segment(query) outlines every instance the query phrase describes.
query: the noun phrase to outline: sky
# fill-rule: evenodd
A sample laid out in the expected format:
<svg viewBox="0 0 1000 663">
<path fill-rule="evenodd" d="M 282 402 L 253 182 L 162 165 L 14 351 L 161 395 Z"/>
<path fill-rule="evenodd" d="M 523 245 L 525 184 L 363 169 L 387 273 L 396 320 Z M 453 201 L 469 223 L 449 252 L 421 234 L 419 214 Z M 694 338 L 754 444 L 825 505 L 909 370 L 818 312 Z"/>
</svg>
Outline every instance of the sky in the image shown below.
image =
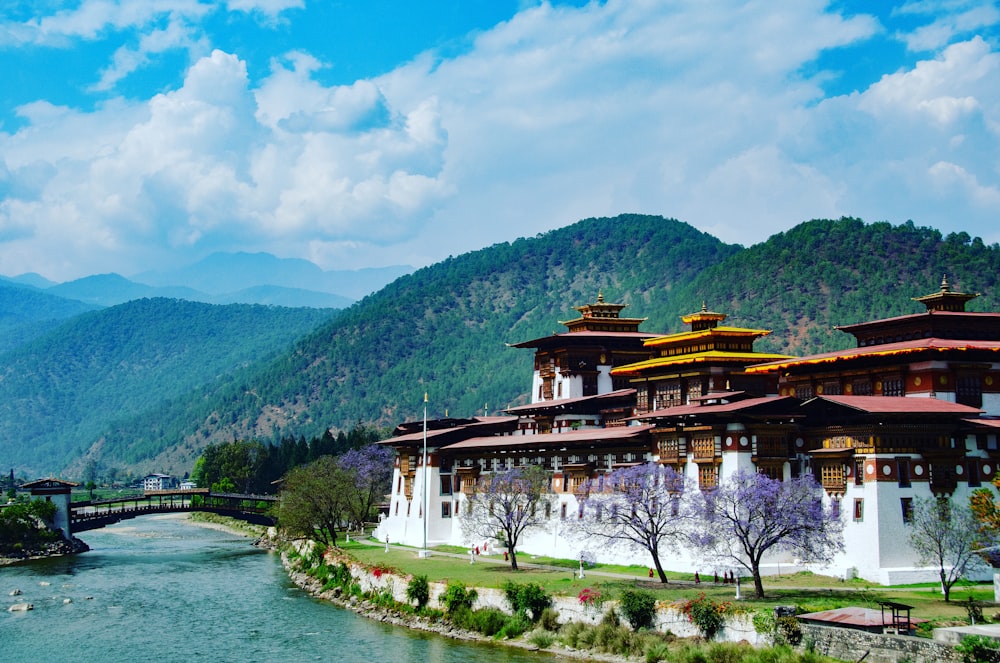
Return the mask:
<svg viewBox="0 0 1000 663">
<path fill-rule="evenodd" d="M 562 227 L 588 217 L 644 212 L 679 219 L 726 242 L 750 246 L 809 219 L 848 216 L 968 233 L 991 244 L 1000 242 L 1000 14 L 996 1 L 912 0 L 897 2 L 794 0 L 608 0 L 601 2 L 493 0 L 4 0 L 0 16 L 0 275 L 34 272 L 59 282 L 99 273 L 133 274 L 185 266 L 217 251 L 266 251 L 282 258 L 307 258 L 327 270 L 399 265 L 424 266 L 461 253 Z"/>
</svg>

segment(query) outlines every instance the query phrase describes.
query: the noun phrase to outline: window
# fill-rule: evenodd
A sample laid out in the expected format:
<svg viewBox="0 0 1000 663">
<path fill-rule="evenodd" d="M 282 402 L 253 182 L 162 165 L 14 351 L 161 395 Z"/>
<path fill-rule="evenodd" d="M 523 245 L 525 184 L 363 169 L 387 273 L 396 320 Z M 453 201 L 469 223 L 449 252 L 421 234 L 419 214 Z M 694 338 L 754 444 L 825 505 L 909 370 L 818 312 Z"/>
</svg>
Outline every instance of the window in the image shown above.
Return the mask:
<svg viewBox="0 0 1000 663">
<path fill-rule="evenodd" d="M 856 458 L 854 464 L 854 485 L 863 485 L 864 481 L 864 458 Z"/>
<path fill-rule="evenodd" d="M 911 524 L 913 517 L 913 499 L 909 497 L 900 498 L 902 517 L 904 524 Z"/>
<path fill-rule="evenodd" d="M 452 506 L 450 501 L 446 502 L 443 502 L 441 506 L 441 517 L 445 519 L 451 518 L 451 506 Z"/>
<path fill-rule="evenodd" d="M 967 405 L 978 408 L 982 406 L 982 382 L 978 375 L 963 375 L 956 378 L 956 401 L 960 404 Z"/>
<path fill-rule="evenodd" d="M 797 385 L 795 388 L 795 397 L 801 400 L 807 400 L 813 398 L 813 390 L 812 385 L 806 384 L 804 385 Z"/>
<path fill-rule="evenodd" d="M 858 396 L 868 396 L 873 394 L 872 384 L 870 380 L 860 380 L 852 383 L 852 394 Z"/>
<path fill-rule="evenodd" d="M 838 498 L 833 498 L 831 501 L 831 514 L 834 519 L 839 519 L 841 512 L 841 500 Z"/>
<path fill-rule="evenodd" d="M 855 522 L 863 522 L 863 498 L 854 498 L 854 513 L 853 518 Z"/>
<path fill-rule="evenodd" d="M 967 471 L 968 469 L 968 487 L 980 487 L 981 483 L 979 461 L 973 459 L 968 462 Z"/>
<path fill-rule="evenodd" d="M 901 377 L 890 377 L 884 379 L 883 381 L 882 396 L 905 396 L 904 383 Z"/>
<path fill-rule="evenodd" d="M 901 487 L 911 487 L 909 468 L 909 461 L 905 458 L 897 459 L 898 485 Z"/>
<path fill-rule="evenodd" d="M 703 490 L 717 487 L 718 483 L 718 474 L 717 467 L 713 464 L 700 464 L 698 468 L 699 484 L 699 488 Z"/>
<path fill-rule="evenodd" d="M 450 475 L 440 476 L 440 481 L 441 485 L 440 492 L 441 495 L 451 495 L 453 491 L 452 480 Z"/>
<path fill-rule="evenodd" d="M 564 520 L 566 519 L 567 515 L 567 505 L 564 503 L 561 504 L 560 514 L 560 518 Z"/>
</svg>

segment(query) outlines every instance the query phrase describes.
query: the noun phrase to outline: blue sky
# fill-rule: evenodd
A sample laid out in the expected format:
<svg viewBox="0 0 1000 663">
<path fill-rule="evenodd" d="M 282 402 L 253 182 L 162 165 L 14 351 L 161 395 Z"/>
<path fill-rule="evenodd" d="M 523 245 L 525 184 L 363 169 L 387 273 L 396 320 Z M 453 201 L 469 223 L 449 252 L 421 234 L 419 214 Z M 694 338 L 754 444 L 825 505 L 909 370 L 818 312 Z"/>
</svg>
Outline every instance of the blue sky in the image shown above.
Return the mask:
<svg viewBox="0 0 1000 663">
<path fill-rule="evenodd" d="M 566 225 L 585 217 L 637 212 L 676 217 L 729 242 L 751 245 L 810 218 L 849 216 L 968 232 L 991 243 L 1000 241 L 1000 11 L 995 3 L 958 0 L 886 2 L 630 0 L 585 3 L 488 0 L 397 1 L 227 0 L 14 0 L 0 4 L 0 274 L 36 272 L 57 281 L 113 271 L 126 275 L 191 263 L 215 251 L 258 251 L 309 259 L 328 270 L 399 264 L 421 266 L 471 250 Z"/>
</svg>

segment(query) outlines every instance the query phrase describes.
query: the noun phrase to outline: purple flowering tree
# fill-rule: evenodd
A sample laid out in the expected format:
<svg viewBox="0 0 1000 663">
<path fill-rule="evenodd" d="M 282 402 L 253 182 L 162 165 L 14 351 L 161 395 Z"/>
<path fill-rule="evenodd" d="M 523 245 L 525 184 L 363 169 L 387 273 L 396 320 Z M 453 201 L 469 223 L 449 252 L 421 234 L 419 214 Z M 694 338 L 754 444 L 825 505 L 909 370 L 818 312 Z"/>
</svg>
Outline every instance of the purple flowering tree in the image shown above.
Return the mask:
<svg viewBox="0 0 1000 663">
<path fill-rule="evenodd" d="M 984 537 L 980 525 L 967 502 L 941 498 L 921 498 L 914 505 L 910 530 L 910 542 L 920 557 L 922 563 L 933 564 L 938 570 L 943 595 L 946 602 L 950 601 L 950 592 L 954 584 L 965 575 L 968 570 L 976 568 L 983 563 L 979 551 L 985 547 L 981 541 Z"/>
<path fill-rule="evenodd" d="M 652 463 L 639 465 L 615 470 L 606 476 L 600 490 L 594 480 L 587 483 L 582 516 L 571 523 L 573 536 L 608 544 L 622 543 L 634 549 L 648 551 L 661 582 L 666 584 L 667 578 L 660 559 L 661 554 L 674 549 L 687 541 L 690 524 L 694 515 L 686 493 L 687 484 L 684 477 L 670 467 Z"/>
<path fill-rule="evenodd" d="M 811 475 L 787 481 L 776 480 L 757 472 L 740 470 L 716 489 L 703 493 L 701 508 L 701 527 L 692 540 L 696 546 L 718 558 L 730 561 L 746 569 L 753 578 L 756 597 L 763 598 L 764 594 L 760 571 L 761 559 L 769 552 L 790 551 L 809 561 L 829 561 L 835 553 L 843 549 L 842 528 L 839 517 L 823 504 L 823 491 Z"/>
<path fill-rule="evenodd" d="M 376 444 L 371 444 L 359 449 L 351 449 L 338 458 L 338 466 L 350 476 L 352 487 L 345 496 L 346 514 L 351 525 L 358 530 L 363 529 L 364 523 L 371 520 L 378 504 L 390 490 L 393 467 L 393 451 L 389 448 Z"/>
<path fill-rule="evenodd" d="M 496 473 L 480 478 L 472 494 L 468 496 L 466 512 L 461 518 L 463 532 L 468 540 L 501 538 L 509 553 L 509 560 L 512 570 L 518 570 L 516 548 L 524 533 L 533 529 L 544 529 L 547 522 L 545 506 L 554 498 L 548 490 L 549 473 L 541 466 L 530 466 Z"/>
</svg>

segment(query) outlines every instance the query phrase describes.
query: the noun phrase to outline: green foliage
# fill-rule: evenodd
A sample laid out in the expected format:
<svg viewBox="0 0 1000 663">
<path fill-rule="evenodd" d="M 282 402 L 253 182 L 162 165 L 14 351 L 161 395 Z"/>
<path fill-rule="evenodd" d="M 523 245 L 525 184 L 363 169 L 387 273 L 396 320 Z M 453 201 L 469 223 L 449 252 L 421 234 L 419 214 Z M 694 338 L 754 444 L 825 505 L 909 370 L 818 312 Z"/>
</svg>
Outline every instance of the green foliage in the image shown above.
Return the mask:
<svg viewBox="0 0 1000 663">
<path fill-rule="evenodd" d="M 955 648 L 957 652 L 961 654 L 963 663 L 1000 663 L 1000 644 L 995 639 L 979 635 L 964 636 L 961 641 Z"/>
<path fill-rule="evenodd" d="M 653 641 L 646 646 L 644 653 L 644 661 L 647 663 L 657 663 L 661 661 L 669 660 L 670 652 L 670 647 L 666 642 L 658 641 Z"/>
<path fill-rule="evenodd" d="M 554 632 L 559 630 L 560 626 L 559 617 L 559 612 L 555 609 L 551 607 L 547 607 L 542 611 L 539 623 L 542 628 L 548 631 Z"/>
<path fill-rule="evenodd" d="M 686 601 L 682 606 L 682 611 L 692 623 L 696 625 L 706 640 L 712 640 L 725 624 L 725 616 L 731 606 L 727 603 L 717 603 L 707 598 L 702 592 L 697 598 Z"/>
<path fill-rule="evenodd" d="M 445 606 L 446 613 L 451 616 L 462 610 L 471 610 L 478 597 L 478 592 L 474 589 L 470 589 L 460 582 L 449 582 L 446 587 L 445 591 L 440 598 L 440 602 Z"/>
<path fill-rule="evenodd" d="M 620 611 L 635 631 L 641 628 L 652 628 L 655 616 L 656 600 L 653 593 L 643 590 L 626 590 L 621 593 L 620 602 Z"/>
<path fill-rule="evenodd" d="M 681 329 L 680 315 L 697 310 L 702 302 L 729 315 L 727 324 L 773 330 L 756 349 L 797 354 L 850 347 L 853 339 L 833 326 L 920 311 L 910 298 L 934 291 L 945 273 L 956 287 L 985 294 L 969 304 L 970 311 L 996 310 L 1000 283 L 1000 248 L 959 232 L 944 236 L 934 229 L 850 219 L 808 221 L 748 249 L 726 244 L 683 223 L 655 216 L 624 215 L 611 219 L 587 219 L 561 229 L 455 257 L 403 277 L 337 315 L 311 309 L 193 304 L 164 299 L 142 300 L 75 317 L 57 329 L 0 357 L 0 439 L 19 440 L 8 462 L 28 467 L 60 469 L 92 447 L 107 454 L 103 460 L 135 465 L 170 449 L 177 462 L 191 462 L 207 444 L 240 439 L 275 445 L 292 436 L 299 452 L 311 450 L 299 438 L 321 438 L 327 429 L 345 431 L 360 422 L 381 428 L 418 417 L 428 383 L 434 410 L 467 416 L 524 400 L 532 363 L 531 352 L 506 348 L 504 344 L 548 335 L 573 312 L 568 307 L 592 301 L 600 289 L 608 299 L 628 304 L 632 315 L 649 318 L 644 330 L 667 333 Z"/>
<path fill-rule="evenodd" d="M 192 462 L 204 441 L 186 437 L 181 430 L 195 422 L 208 423 L 215 405 L 204 400 L 206 395 L 262 359 L 273 357 L 332 316 L 330 311 L 242 305 L 220 306 L 154 297 L 75 316 L 48 333 L 0 357 L 0 403 L 17 404 L 16 408 L 0 406 L 0 438 L 19 441 L 8 450 L 8 462 L 41 472 L 60 470 L 103 437 L 101 463 L 137 463 L 181 442 L 176 452 Z M 167 412 L 184 401 L 196 406 L 183 417 L 167 416 Z"/>
<path fill-rule="evenodd" d="M 39 498 L 30 501 L 23 499 L 0 509 L 0 553 L 19 553 L 47 543 L 60 540 L 62 536 L 61 532 L 53 530 L 48 527 L 56 513 L 56 504 Z"/>
<path fill-rule="evenodd" d="M 541 618 L 543 611 L 552 605 L 552 599 L 538 583 L 517 584 L 507 580 L 503 586 L 506 600 L 515 614 L 536 623 Z"/>
<path fill-rule="evenodd" d="M 549 630 L 543 627 L 534 630 L 527 636 L 527 640 L 541 649 L 545 649 L 551 646 L 556 640 L 555 634 Z"/>
<path fill-rule="evenodd" d="M 415 602 L 418 610 L 422 610 L 426 606 L 430 599 L 430 591 L 428 579 L 426 575 L 416 575 L 411 578 L 408 584 L 406 591 L 406 596 L 408 601 Z"/>
</svg>

